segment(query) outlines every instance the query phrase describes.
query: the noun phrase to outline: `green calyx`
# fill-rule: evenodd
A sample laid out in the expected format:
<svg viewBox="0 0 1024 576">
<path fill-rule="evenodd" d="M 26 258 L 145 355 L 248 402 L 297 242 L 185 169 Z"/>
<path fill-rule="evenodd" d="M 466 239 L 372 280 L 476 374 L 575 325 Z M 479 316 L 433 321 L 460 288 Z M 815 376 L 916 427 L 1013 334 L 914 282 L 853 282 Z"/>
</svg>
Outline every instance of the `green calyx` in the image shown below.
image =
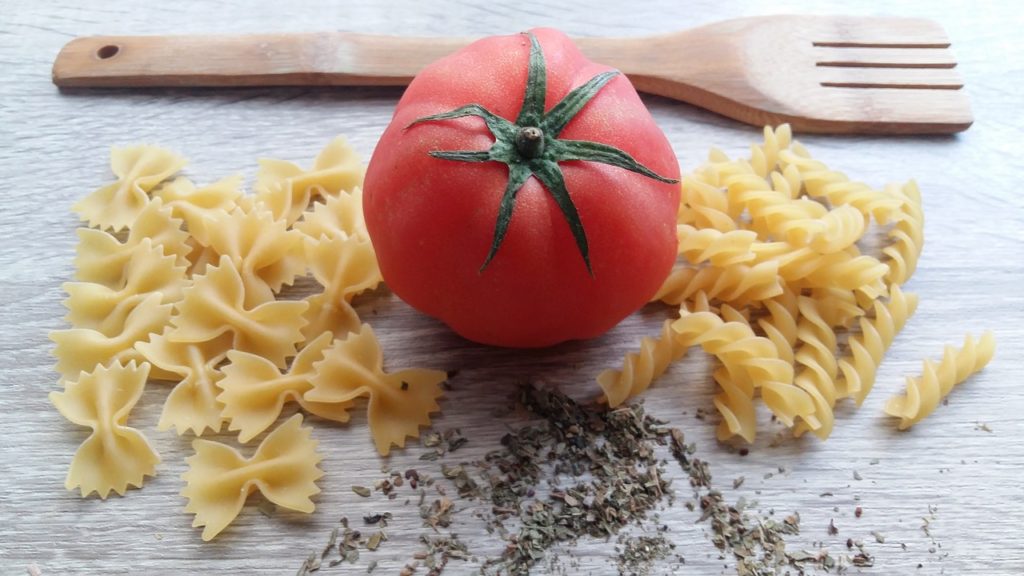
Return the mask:
<svg viewBox="0 0 1024 576">
<path fill-rule="evenodd" d="M 614 71 L 602 72 L 570 92 L 545 115 L 546 67 L 541 45 L 532 33 L 527 33 L 531 42 L 528 73 L 522 107 L 514 123 L 492 113 L 479 104 L 469 104 L 447 112 L 420 118 L 411 123 L 407 128 L 426 122 L 447 120 L 470 116 L 481 117 L 496 140 L 489 150 L 430 151 L 430 155 L 441 159 L 465 162 L 501 162 L 509 167 L 509 179 L 501 201 L 492 244 L 480 271 L 484 270 L 495 256 L 503 241 L 511 221 L 517 193 L 531 176 L 536 177 L 551 195 L 565 217 L 589 273 L 593 276 L 586 234 L 575 205 L 569 195 L 559 161 L 583 161 L 598 162 L 622 168 L 665 183 L 675 183 L 679 181 L 660 176 L 639 163 L 627 153 L 615 147 L 597 142 L 559 139 L 559 135 L 565 127 L 604 86 L 620 72 Z"/>
</svg>

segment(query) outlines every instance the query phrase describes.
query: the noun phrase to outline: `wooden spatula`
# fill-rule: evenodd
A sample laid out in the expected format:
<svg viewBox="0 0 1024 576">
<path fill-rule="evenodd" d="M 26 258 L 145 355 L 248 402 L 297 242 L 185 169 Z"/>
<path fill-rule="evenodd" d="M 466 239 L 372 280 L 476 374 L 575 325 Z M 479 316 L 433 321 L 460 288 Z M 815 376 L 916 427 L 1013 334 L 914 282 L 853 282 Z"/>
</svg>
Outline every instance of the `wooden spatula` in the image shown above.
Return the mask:
<svg viewBox="0 0 1024 576">
<path fill-rule="evenodd" d="M 944 30 L 934 21 L 919 19 L 830 16 L 769 16 L 729 20 L 667 35 L 630 38 L 577 38 L 578 45 L 591 59 L 613 66 L 627 74 L 639 90 L 685 101 L 752 125 L 789 123 L 798 131 L 834 133 L 950 133 L 968 129 L 973 119 Z M 472 39 L 393 37 L 332 32 L 322 33 L 221 36 L 138 36 L 82 37 L 69 42 L 58 55 L 53 68 L 53 83 L 63 87 L 406 85 L 423 66 L 466 45 Z"/>
</svg>

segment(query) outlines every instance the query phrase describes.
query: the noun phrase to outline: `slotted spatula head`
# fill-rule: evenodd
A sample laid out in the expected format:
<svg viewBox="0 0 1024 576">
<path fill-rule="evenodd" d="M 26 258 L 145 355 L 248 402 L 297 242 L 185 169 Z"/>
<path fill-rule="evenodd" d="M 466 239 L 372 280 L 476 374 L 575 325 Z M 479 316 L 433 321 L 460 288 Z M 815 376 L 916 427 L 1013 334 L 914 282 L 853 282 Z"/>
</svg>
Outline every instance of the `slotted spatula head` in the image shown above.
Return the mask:
<svg viewBox="0 0 1024 576">
<path fill-rule="evenodd" d="M 673 66 L 664 56 L 644 67 L 643 78 L 634 80 L 641 89 L 693 102 L 731 117 L 755 124 L 791 123 L 796 130 L 818 132 L 950 133 L 967 129 L 973 120 L 946 34 L 939 24 L 926 19 L 796 15 L 756 17 L 730 20 L 656 38 L 663 54 L 672 49 L 679 59 Z"/>
</svg>

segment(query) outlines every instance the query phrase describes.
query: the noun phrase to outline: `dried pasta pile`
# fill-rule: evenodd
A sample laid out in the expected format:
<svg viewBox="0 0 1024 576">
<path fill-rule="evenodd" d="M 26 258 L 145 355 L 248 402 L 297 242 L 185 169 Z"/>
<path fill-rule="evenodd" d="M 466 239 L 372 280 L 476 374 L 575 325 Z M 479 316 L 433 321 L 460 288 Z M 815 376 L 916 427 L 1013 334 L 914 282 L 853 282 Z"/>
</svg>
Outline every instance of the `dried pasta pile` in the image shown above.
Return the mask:
<svg viewBox="0 0 1024 576">
<path fill-rule="evenodd" d="M 381 281 L 375 255 L 362 220 L 361 189 L 364 166 L 346 142 L 338 137 L 323 150 L 309 171 L 286 161 L 262 160 L 253 195 L 243 194 L 240 177 L 230 177 L 203 187 L 176 175 L 186 161 L 169 151 L 149 146 L 113 150 L 112 165 L 117 181 L 95 191 L 73 207 L 89 227 L 79 229 L 75 281 L 66 284 L 69 329 L 51 332 L 63 390 L 51 393 L 51 400 L 66 419 L 94 430 L 74 455 L 65 487 L 106 498 L 112 490 L 121 494 L 154 473 L 160 459 L 141 432 L 125 424 L 148 379 L 173 383 L 157 427 L 197 435 L 220 431 L 225 422 L 243 444 L 275 425 L 286 402 L 296 402 L 304 411 L 329 420 L 346 423 L 359 398 L 365 398 L 371 435 L 381 455 L 415 437 L 437 409 L 446 373 L 422 368 L 385 373 L 381 348 L 371 327 L 361 323 L 350 303 L 356 295 L 376 287 Z M 234 520 L 249 493 L 257 489 L 278 506 L 311 513 L 321 457 L 300 413 L 273 429 L 248 458 L 230 445 L 195 439 L 183 494 L 206 541 Z M 282 298 L 282 292 L 299 277 L 311 274 L 323 290 L 302 300 Z"/>
<path fill-rule="evenodd" d="M 228 425 L 243 444 L 270 430 L 250 457 L 222 443 L 196 438 L 183 493 L 207 541 L 231 523 L 253 490 L 285 508 L 311 513 L 321 471 L 317 443 L 299 413 L 273 428 L 288 401 L 323 419 L 346 423 L 359 398 L 365 398 L 371 435 L 381 455 L 415 437 L 437 409 L 446 373 L 424 368 L 384 372 L 381 347 L 371 327 L 361 322 L 350 303 L 382 281 L 362 216 L 362 163 L 340 137 L 323 149 L 310 171 L 285 161 L 262 160 L 253 195 L 243 193 L 239 176 L 200 186 L 177 174 L 186 162 L 172 152 L 149 146 L 113 150 L 112 167 L 118 180 L 94 192 L 73 207 L 90 226 L 79 229 L 75 281 L 66 284 L 69 329 L 52 332 L 62 388 L 50 398 L 67 420 L 93 430 L 73 458 L 65 487 L 104 498 L 142 484 L 161 460 L 142 433 L 126 423 L 148 380 L 173 383 L 157 427 L 200 436 Z M 646 338 L 620 369 L 603 372 L 597 380 L 612 407 L 643 391 L 691 346 L 699 346 L 720 361 L 713 377 L 721 388 L 714 401 L 722 417 L 718 437 L 756 438 L 755 400 L 759 397 L 786 426 L 827 439 L 834 424 L 833 408 L 840 399 L 865 400 L 887 347 L 916 308 L 917 298 L 899 288 L 914 272 L 923 242 L 921 198 L 914 182 L 877 191 L 815 161 L 783 126 L 766 132 L 749 160 L 735 161 L 714 150 L 708 163 L 684 180 L 678 219 L 680 265 L 668 278 L 657 298 L 680 309 L 680 318 L 666 321 L 659 337 Z M 995 340 L 987 333 L 977 341 L 969 336 L 960 350 L 948 346 L 940 362 L 926 361 L 921 377 L 908 379 L 907 396 L 891 399 L 886 408 L 906 429 L 931 412 L 952 388 L 991 360 Z M 307 273 L 322 287 L 319 293 L 299 300 L 282 297 L 288 286 Z M 887 244 L 875 257 L 857 247 L 873 223 L 886 228 Z"/>
<path fill-rule="evenodd" d="M 755 399 L 760 398 L 778 419 L 798 435 L 808 431 L 825 440 L 833 430 L 835 403 L 849 397 L 859 406 L 871 390 L 884 353 L 917 306 L 917 297 L 900 289 L 914 272 L 923 244 L 923 214 L 920 194 L 914 181 L 878 190 L 850 179 L 813 158 L 792 136 L 787 124 L 774 129 L 765 127 L 763 144 L 752 146 L 749 160 L 734 160 L 714 149 L 707 163 L 683 180 L 678 226 L 680 264 L 663 285 L 656 298 L 679 309 L 679 319 L 666 321 L 660 336 L 643 339 L 639 351 L 627 355 L 621 369 L 604 371 L 597 379 L 609 404 L 614 407 L 645 389 L 692 346 L 699 346 L 719 362 L 713 376 L 720 389 L 713 401 L 722 417 L 717 436 L 723 440 L 736 436 L 753 443 L 756 433 Z M 994 338 L 987 332 L 977 343 L 969 335 L 962 350 L 948 347 L 939 365 L 927 360 L 922 376 L 908 379 L 906 396 L 890 400 L 885 411 L 899 418 L 901 430 L 927 416 L 952 387 L 983 367 L 994 354 Z M 858 245 L 873 228 L 872 223 L 885 229 L 886 244 L 876 256 L 862 252 Z M 839 351 L 845 337 L 845 353 Z"/>
</svg>

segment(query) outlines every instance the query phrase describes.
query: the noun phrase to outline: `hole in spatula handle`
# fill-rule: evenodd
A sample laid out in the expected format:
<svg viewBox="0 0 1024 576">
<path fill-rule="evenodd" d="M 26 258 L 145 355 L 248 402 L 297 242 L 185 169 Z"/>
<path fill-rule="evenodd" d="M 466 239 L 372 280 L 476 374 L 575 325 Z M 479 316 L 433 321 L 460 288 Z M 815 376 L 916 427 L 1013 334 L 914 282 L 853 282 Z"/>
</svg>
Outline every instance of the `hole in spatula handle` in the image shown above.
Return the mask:
<svg viewBox="0 0 1024 576">
<path fill-rule="evenodd" d="M 104 60 L 112 58 L 117 55 L 120 51 L 120 47 L 116 45 L 111 44 L 109 45 L 105 45 L 101 47 L 96 51 L 96 55 L 99 59 Z"/>
</svg>

